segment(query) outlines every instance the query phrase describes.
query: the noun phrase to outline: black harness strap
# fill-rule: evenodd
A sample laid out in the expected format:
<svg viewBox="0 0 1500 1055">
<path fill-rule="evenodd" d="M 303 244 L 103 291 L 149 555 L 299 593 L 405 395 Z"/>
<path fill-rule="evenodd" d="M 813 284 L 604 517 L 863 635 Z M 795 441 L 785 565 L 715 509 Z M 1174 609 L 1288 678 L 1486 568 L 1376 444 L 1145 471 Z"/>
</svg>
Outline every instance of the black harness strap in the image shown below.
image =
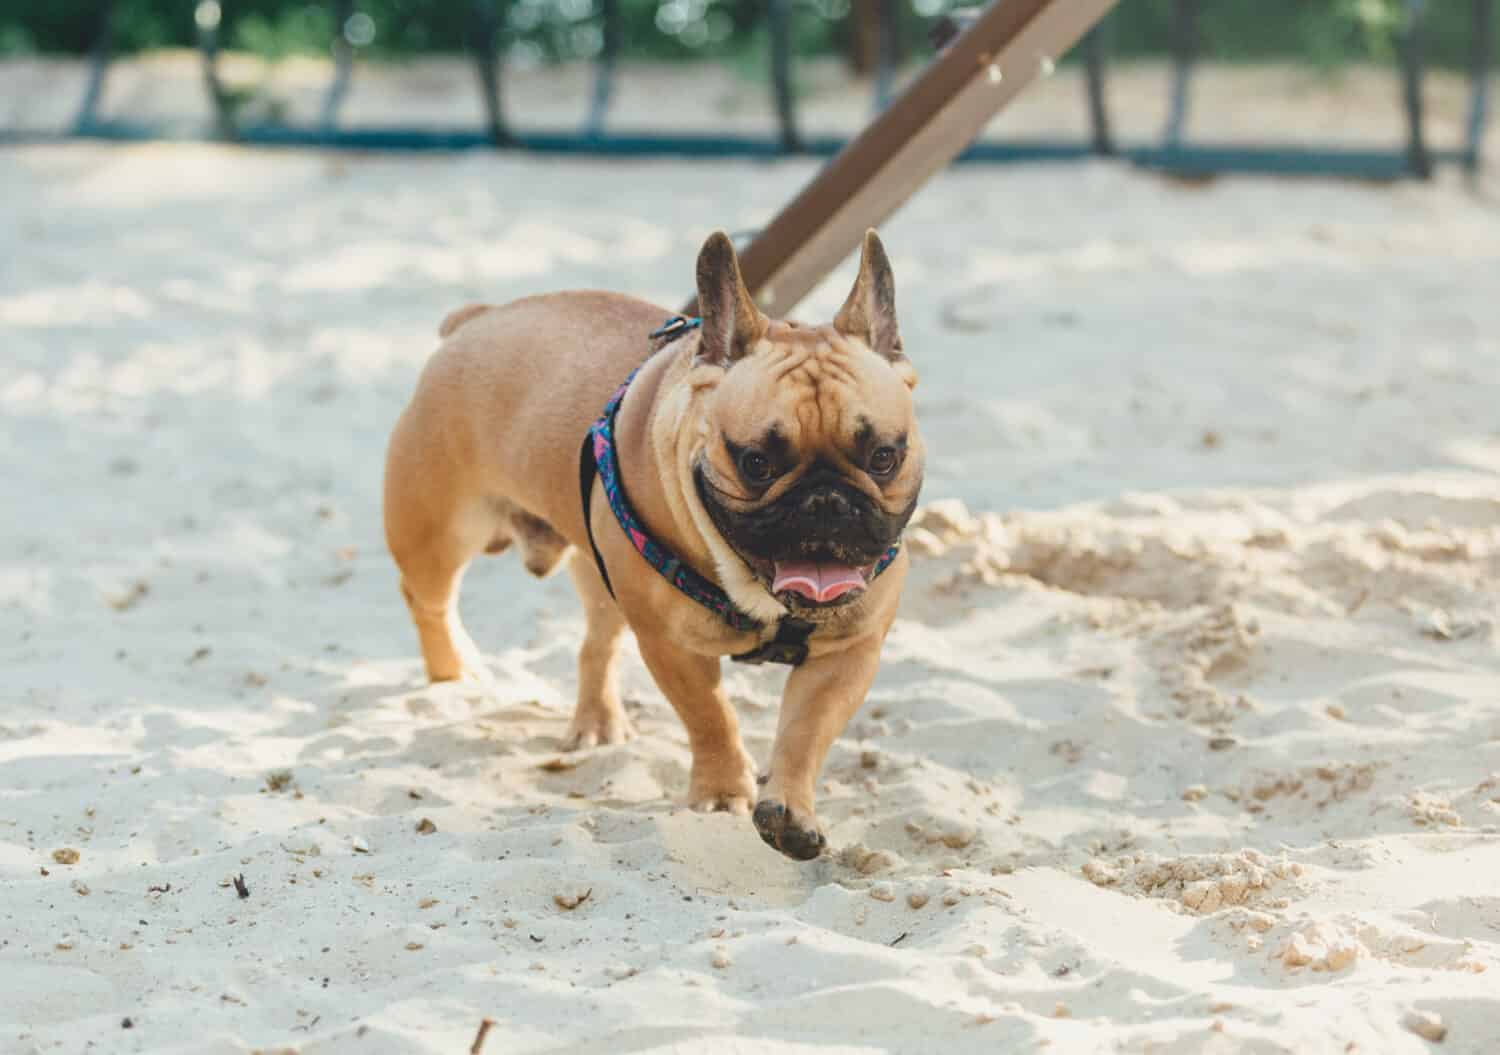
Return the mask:
<svg viewBox="0 0 1500 1055">
<path fill-rule="evenodd" d="M 805 661 L 808 655 L 808 639 L 815 628 L 815 624 L 786 615 L 778 622 L 774 638 L 751 651 L 732 655 L 731 659 L 737 662 L 754 665 L 770 663 L 784 664 L 795 667 Z"/>
<path fill-rule="evenodd" d="M 592 527 L 591 506 L 592 488 L 598 477 L 598 467 L 595 455 L 593 429 L 585 433 L 580 453 L 579 465 L 580 495 L 586 530 L 597 569 L 610 596 L 615 597 L 611 580 L 596 541 Z M 661 327 L 647 334 L 653 353 L 689 329 L 694 329 L 701 325 L 700 319 L 678 315 L 670 317 Z M 618 408 L 617 404 L 609 410 L 609 425 L 612 433 Z"/>
<path fill-rule="evenodd" d="M 592 526 L 591 501 L 593 486 L 598 476 L 597 463 L 594 456 L 593 445 L 593 434 L 591 430 L 585 435 L 579 460 L 580 491 L 583 515 L 587 534 L 595 563 L 604 584 L 611 597 L 615 597 L 611 580 L 596 541 Z"/>
</svg>

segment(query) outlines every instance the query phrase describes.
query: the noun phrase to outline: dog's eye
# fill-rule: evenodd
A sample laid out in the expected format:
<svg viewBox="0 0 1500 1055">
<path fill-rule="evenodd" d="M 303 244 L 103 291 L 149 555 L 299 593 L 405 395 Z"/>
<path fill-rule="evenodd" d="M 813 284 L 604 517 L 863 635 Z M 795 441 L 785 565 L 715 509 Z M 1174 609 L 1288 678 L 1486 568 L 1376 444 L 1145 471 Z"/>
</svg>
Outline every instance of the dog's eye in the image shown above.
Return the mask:
<svg viewBox="0 0 1500 1055">
<path fill-rule="evenodd" d="M 885 476 L 890 474 L 897 466 L 899 459 L 898 453 L 894 447 L 878 447 L 871 455 L 868 462 L 868 469 L 871 474 L 877 476 Z"/>
<path fill-rule="evenodd" d="M 762 453 L 752 450 L 742 452 L 739 458 L 739 470 L 747 481 L 758 484 L 762 484 L 770 480 L 773 475 L 773 470 L 769 459 Z"/>
</svg>

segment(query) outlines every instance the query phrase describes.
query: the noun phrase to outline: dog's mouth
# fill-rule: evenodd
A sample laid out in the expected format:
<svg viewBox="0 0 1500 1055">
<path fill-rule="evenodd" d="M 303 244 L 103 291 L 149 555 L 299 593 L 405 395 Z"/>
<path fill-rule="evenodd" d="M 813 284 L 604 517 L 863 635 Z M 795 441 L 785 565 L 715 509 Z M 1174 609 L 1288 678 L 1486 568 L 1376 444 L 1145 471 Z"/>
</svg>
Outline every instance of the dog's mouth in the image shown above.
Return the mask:
<svg viewBox="0 0 1500 1055">
<path fill-rule="evenodd" d="M 789 593 L 809 602 L 821 605 L 832 604 L 866 589 L 869 569 L 829 560 L 774 561 L 773 594 Z"/>
<path fill-rule="evenodd" d="M 832 607 L 853 602 L 867 589 L 875 564 L 857 565 L 830 558 L 802 558 L 775 560 L 747 558 L 747 562 L 773 595 L 791 607 Z"/>
<path fill-rule="evenodd" d="M 869 498 L 842 483 L 790 491 L 773 504 L 749 511 L 731 510 L 710 483 L 701 464 L 694 469 L 698 495 L 725 542 L 746 563 L 762 586 L 787 608 L 805 610 L 832 608 L 857 602 L 868 589 L 879 559 L 910 516 L 910 510 L 895 515 L 879 510 Z M 816 500 L 833 491 L 840 502 Z"/>
</svg>

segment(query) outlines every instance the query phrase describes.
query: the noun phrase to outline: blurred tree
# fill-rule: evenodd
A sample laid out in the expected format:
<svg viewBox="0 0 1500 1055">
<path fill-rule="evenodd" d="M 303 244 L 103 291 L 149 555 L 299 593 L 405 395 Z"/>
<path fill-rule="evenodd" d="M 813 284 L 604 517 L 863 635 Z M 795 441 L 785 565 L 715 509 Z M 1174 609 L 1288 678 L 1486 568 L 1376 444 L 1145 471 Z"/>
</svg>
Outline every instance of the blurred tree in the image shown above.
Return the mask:
<svg viewBox="0 0 1500 1055">
<path fill-rule="evenodd" d="M 1332 69 L 1356 60 L 1390 60 L 1400 20 L 1400 0 L 1203 0 L 1200 22 L 1204 57 L 1231 61 L 1294 60 Z M 625 59 L 729 58 L 748 71 L 765 71 L 765 0 L 619 0 Z M 338 16 L 336 0 L 220 0 L 223 44 L 274 58 L 296 53 L 330 54 L 336 30 L 349 20 Z M 603 45 L 601 0 L 496 0 L 502 24 L 501 46 L 517 62 L 542 62 L 593 57 Z M 388 58 L 434 52 L 461 53 L 470 44 L 472 0 L 354 0 L 372 33 L 359 48 Z M 0 0 L 0 52 L 35 51 L 86 54 L 96 36 L 100 0 Z M 879 0 L 795 0 L 791 25 L 793 49 L 799 55 L 844 53 L 862 70 L 874 67 L 878 48 Z M 194 45 L 196 0 L 117 0 L 115 43 L 120 52 Z M 1110 17 L 1113 51 L 1122 57 L 1162 55 L 1169 47 L 1171 0 L 1125 0 Z M 1433 65 L 1462 67 L 1471 48 L 1471 16 L 1467 0 L 1433 1 L 1426 11 L 1427 55 Z M 957 4 L 955 0 L 901 0 L 901 39 L 911 53 L 925 51 L 921 23 Z"/>
</svg>

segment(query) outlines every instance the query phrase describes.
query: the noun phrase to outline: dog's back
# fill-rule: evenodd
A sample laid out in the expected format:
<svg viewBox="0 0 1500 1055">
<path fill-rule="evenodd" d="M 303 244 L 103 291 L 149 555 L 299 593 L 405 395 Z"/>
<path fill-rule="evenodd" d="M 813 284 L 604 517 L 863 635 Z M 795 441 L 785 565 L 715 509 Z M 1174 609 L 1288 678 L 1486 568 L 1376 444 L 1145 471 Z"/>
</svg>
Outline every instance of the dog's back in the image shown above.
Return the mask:
<svg viewBox="0 0 1500 1055">
<path fill-rule="evenodd" d="M 467 305 L 446 316 L 439 330 L 445 341 L 428 363 L 391 445 L 442 454 L 445 468 L 429 463 L 423 472 L 451 472 L 462 476 L 461 489 L 509 499 L 572 538 L 582 526 L 575 493 L 554 484 L 576 478 L 579 443 L 614 390 L 649 354 L 648 334 L 666 318 L 665 309 L 632 298 L 606 292 L 580 291 L 530 297 L 501 306 Z"/>
</svg>

